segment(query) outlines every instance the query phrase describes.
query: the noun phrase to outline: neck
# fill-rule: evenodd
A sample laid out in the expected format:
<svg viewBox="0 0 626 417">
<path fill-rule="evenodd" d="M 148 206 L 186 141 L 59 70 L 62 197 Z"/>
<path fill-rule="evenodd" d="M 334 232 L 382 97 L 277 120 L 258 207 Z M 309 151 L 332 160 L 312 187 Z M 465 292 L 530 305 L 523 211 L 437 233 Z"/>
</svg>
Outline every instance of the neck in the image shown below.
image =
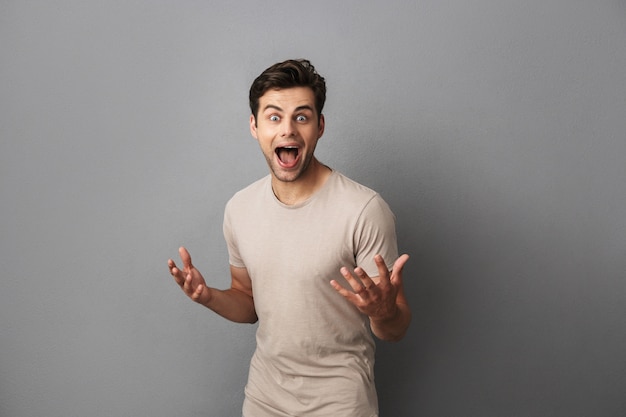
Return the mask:
<svg viewBox="0 0 626 417">
<path fill-rule="evenodd" d="M 272 188 L 275 195 L 283 204 L 294 205 L 305 201 L 324 185 L 332 170 L 321 163 L 314 157 L 305 173 L 295 180 L 287 182 L 278 180 L 276 177 L 272 176 Z"/>
</svg>

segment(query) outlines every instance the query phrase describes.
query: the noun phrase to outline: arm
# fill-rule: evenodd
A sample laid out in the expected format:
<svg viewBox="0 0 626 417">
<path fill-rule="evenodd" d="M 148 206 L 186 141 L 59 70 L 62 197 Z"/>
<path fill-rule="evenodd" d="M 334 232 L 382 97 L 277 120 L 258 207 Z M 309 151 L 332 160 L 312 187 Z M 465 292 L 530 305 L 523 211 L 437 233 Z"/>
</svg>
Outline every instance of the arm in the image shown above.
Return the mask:
<svg viewBox="0 0 626 417">
<path fill-rule="evenodd" d="M 251 281 L 246 269 L 230 266 L 231 278 L 231 288 L 223 290 L 208 287 L 201 273 L 193 266 L 190 255 L 185 248 L 181 246 L 179 253 L 184 266 L 182 270 L 177 267 L 173 260 L 168 260 L 168 266 L 171 274 L 176 282 L 187 296 L 197 303 L 201 304 L 227 319 L 235 322 L 246 323 L 253 323 L 257 321 L 257 317 L 254 306 Z"/>
<path fill-rule="evenodd" d="M 399 341 L 404 337 L 411 321 L 411 312 L 405 296 L 402 281 L 402 270 L 409 256 L 405 254 L 399 257 L 395 262 L 391 271 L 388 270 L 384 261 L 380 255 L 375 255 L 375 260 L 379 273 L 379 277 L 369 277 L 362 268 L 358 267 L 354 270 L 354 275 L 345 267 L 341 268 L 341 273 L 351 286 L 353 291 L 346 290 L 336 281 L 332 279 L 331 284 L 341 295 L 358 308 L 361 312 L 369 317 L 372 331 L 379 339 L 390 341 Z"/>
</svg>

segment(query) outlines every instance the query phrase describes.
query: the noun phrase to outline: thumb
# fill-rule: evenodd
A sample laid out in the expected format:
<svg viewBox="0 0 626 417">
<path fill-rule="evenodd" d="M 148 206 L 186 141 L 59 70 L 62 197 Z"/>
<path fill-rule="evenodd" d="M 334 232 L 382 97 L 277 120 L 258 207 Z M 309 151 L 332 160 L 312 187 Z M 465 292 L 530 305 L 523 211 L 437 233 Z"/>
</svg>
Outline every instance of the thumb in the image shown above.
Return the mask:
<svg viewBox="0 0 626 417">
<path fill-rule="evenodd" d="M 397 278 L 401 277 L 402 271 L 405 265 L 409 258 L 409 255 L 405 254 L 403 254 L 395 261 L 393 267 L 392 272 L 392 276 L 397 279 Z"/>
</svg>

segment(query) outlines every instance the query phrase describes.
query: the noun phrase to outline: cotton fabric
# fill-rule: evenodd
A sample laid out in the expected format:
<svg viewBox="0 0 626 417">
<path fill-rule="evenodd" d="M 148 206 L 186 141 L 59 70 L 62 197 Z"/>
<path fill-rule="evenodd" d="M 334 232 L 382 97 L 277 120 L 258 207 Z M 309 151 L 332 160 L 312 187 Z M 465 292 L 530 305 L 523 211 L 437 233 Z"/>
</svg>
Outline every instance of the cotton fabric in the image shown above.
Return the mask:
<svg viewBox="0 0 626 417">
<path fill-rule="evenodd" d="M 342 265 L 352 269 L 358 265 L 371 276 L 378 276 L 374 255 L 381 254 L 390 267 L 398 256 L 394 216 L 389 207 L 378 193 L 353 181 L 336 171 L 332 171 L 324 186 L 303 203 L 291 206 L 281 203 L 272 192 L 271 176 L 265 177 L 235 194 L 225 207 L 224 232 L 232 267 L 246 268 L 251 279 L 254 301 L 259 323 L 256 336 L 257 346 L 251 362 L 243 410 L 244 417 L 313 416 L 377 417 L 378 407 L 373 373 L 375 346 L 367 318 L 331 287 L 329 281 L 333 279 L 350 288 L 339 272 Z"/>
</svg>

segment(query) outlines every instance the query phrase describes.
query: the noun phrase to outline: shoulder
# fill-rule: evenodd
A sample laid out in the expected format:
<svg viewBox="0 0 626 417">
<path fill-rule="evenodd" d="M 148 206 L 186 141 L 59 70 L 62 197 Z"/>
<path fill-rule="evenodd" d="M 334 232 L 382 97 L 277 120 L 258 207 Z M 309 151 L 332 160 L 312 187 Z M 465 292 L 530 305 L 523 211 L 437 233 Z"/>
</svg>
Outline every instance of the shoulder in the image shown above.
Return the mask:
<svg viewBox="0 0 626 417">
<path fill-rule="evenodd" d="M 351 207 L 356 210 L 361 211 L 376 210 L 381 208 L 385 211 L 389 211 L 389 206 L 378 192 L 338 172 L 334 172 L 332 179 L 331 189 L 331 193 L 340 204 L 344 204 Z"/>
<path fill-rule="evenodd" d="M 254 202 L 260 200 L 260 196 L 267 192 L 271 180 L 269 175 L 268 175 L 252 183 L 234 194 L 226 204 L 226 209 L 232 209 L 241 206 L 248 206 Z"/>
<path fill-rule="evenodd" d="M 394 217 L 393 213 L 388 204 L 378 192 L 364 185 L 357 182 L 336 171 L 333 180 L 333 194 L 340 197 L 342 204 L 346 204 L 350 205 L 360 213 L 368 216 L 372 215 L 376 216 L 389 216 Z"/>
<path fill-rule="evenodd" d="M 347 196 L 351 198 L 367 199 L 368 200 L 378 195 L 378 193 L 370 188 L 357 182 L 337 171 L 333 171 L 333 174 L 330 179 L 330 186 L 333 192 L 343 196 Z"/>
</svg>

